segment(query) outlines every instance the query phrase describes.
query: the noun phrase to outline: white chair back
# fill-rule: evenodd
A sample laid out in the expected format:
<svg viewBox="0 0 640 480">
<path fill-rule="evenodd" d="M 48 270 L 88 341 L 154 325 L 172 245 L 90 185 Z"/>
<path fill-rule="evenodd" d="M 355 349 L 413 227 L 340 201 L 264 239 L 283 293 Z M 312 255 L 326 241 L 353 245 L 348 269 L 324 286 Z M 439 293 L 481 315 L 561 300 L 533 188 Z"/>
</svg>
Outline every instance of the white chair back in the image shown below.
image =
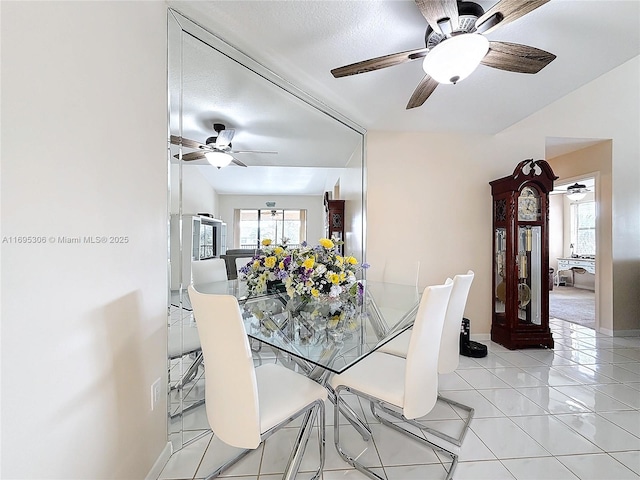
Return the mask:
<svg viewBox="0 0 640 480">
<path fill-rule="evenodd" d="M 420 261 L 409 261 L 403 258 L 386 259 L 383 275 L 383 282 L 404 285 L 418 285 L 420 264 Z"/>
<path fill-rule="evenodd" d="M 201 294 L 190 284 L 188 291 L 194 310 L 204 358 L 206 411 L 211 430 L 225 443 L 238 448 L 253 449 L 257 448 L 261 441 L 260 418 L 256 377 L 250 348 L 237 300 L 234 296 L 226 295 Z"/>
<path fill-rule="evenodd" d="M 447 279 L 444 285 L 440 285 L 427 287 L 423 293 L 412 331 L 406 358 L 405 385 L 403 415 L 410 420 L 426 415 L 434 406 L 437 400 L 438 391 L 438 360 L 444 321 L 453 283 L 452 279 Z"/>
<path fill-rule="evenodd" d="M 228 279 L 227 277 L 226 264 L 224 260 L 219 258 L 210 259 L 197 261 L 192 261 L 192 283 L 196 285 L 213 282 L 224 281 Z"/>
<path fill-rule="evenodd" d="M 237 257 L 235 260 L 236 264 L 236 268 L 238 279 L 242 280 L 244 276 L 240 273 L 240 269 L 247 265 L 253 258 L 254 257 Z"/>
<path fill-rule="evenodd" d="M 474 272 L 470 270 L 466 274 L 454 276 L 453 286 L 445 318 L 440 348 L 440 353 L 438 367 L 438 372 L 441 374 L 452 373 L 458 366 L 459 362 L 460 330 L 466 304 L 471 285 L 474 278 Z"/>
</svg>

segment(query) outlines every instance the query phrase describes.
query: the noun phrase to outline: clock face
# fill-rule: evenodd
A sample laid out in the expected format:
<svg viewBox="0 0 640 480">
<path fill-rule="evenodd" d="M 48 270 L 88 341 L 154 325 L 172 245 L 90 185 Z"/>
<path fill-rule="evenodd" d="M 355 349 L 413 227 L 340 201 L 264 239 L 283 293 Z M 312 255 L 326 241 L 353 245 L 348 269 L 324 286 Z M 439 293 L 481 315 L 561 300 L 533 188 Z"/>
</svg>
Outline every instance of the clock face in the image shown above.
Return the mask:
<svg viewBox="0 0 640 480">
<path fill-rule="evenodd" d="M 518 199 L 518 221 L 534 221 L 539 219 L 539 198 L 535 190 L 529 187 L 522 188 L 522 190 Z"/>
</svg>

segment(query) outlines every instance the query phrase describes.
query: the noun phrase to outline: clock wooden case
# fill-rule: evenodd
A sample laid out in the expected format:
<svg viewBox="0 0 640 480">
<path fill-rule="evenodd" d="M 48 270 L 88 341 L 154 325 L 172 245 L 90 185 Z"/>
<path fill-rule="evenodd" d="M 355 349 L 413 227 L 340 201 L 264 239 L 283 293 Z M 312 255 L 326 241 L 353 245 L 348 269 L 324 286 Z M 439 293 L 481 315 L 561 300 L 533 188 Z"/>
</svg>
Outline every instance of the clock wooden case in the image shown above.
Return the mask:
<svg viewBox="0 0 640 480">
<path fill-rule="evenodd" d="M 553 348 L 554 343 L 549 326 L 549 273 L 548 196 L 557 177 L 545 160 L 529 160 L 521 161 L 511 175 L 490 182 L 493 201 L 493 264 L 492 297 L 493 313 L 491 332 L 492 340 L 510 349 L 533 347 Z"/>
<path fill-rule="evenodd" d="M 326 228 L 326 234 L 327 238 L 332 238 L 337 239 L 343 242 L 345 241 L 344 234 L 345 200 L 329 200 L 328 196 L 325 192 L 324 204 L 325 202 Z M 344 243 L 342 243 L 339 248 L 342 255 L 344 255 Z"/>
</svg>

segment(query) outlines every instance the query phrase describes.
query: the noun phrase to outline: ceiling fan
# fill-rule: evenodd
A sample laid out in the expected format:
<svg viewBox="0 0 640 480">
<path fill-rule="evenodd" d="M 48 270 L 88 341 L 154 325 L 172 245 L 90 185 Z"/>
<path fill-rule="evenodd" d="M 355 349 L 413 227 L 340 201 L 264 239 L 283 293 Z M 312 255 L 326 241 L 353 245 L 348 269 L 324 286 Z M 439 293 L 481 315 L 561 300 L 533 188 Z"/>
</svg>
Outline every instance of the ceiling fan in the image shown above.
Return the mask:
<svg viewBox="0 0 640 480">
<path fill-rule="evenodd" d="M 422 105 L 440 83 L 454 84 L 470 75 L 479 64 L 507 71 L 533 74 L 538 72 L 556 58 L 554 54 L 526 45 L 488 40 L 484 35 L 500 27 L 516 20 L 548 2 L 550 0 L 501 0 L 486 12 L 478 4 L 468 1 L 444 0 L 414 0 L 428 24 L 425 36 L 426 47 L 370 59 L 330 70 L 335 78 L 359 74 L 392 66 L 418 59 L 423 59 L 423 68 L 426 74 L 415 89 L 406 107 L 411 109 Z"/>
<path fill-rule="evenodd" d="M 225 167 L 231 163 L 243 167 L 248 166 L 236 158 L 231 154 L 255 153 L 266 154 L 275 154 L 278 152 L 266 151 L 244 151 L 232 150 L 232 146 L 231 141 L 235 133 L 235 129 L 227 129 L 224 124 L 214 123 L 213 128 L 217 135 L 207 138 L 204 144 L 179 136 L 171 135 L 170 140 L 172 144 L 179 145 L 197 150 L 199 151 L 183 154 L 182 161 L 191 161 L 205 159 L 212 165 L 218 168 Z M 180 155 L 174 155 L 175 158 L 180 158 Z"/>
</svg>

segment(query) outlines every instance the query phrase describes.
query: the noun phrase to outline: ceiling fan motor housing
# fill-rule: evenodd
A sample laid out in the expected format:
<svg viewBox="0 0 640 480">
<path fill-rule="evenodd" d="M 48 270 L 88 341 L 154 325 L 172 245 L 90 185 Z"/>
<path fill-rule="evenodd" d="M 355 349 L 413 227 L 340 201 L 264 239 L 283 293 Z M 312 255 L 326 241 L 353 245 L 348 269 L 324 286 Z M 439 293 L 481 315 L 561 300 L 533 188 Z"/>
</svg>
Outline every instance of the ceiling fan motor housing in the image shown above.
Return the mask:
<svg viewBox="0 0 640 480">
<path fill-rule="evenodd" d="M 472 33 L 475 29 L 475 21 L 484 14 L 484 10 L 480 5 L 473 2 L 463 1 L 458 3 L 459 19 L 458 28 L 453 32 L 454 34 L 467 33 Z M 429 25 L 427 28 L 425 35 L 425 42 L 426 48 L 431 49 L 440 43 L 446 38 L 443 34 L 435 32 Z"/>
</svg>

